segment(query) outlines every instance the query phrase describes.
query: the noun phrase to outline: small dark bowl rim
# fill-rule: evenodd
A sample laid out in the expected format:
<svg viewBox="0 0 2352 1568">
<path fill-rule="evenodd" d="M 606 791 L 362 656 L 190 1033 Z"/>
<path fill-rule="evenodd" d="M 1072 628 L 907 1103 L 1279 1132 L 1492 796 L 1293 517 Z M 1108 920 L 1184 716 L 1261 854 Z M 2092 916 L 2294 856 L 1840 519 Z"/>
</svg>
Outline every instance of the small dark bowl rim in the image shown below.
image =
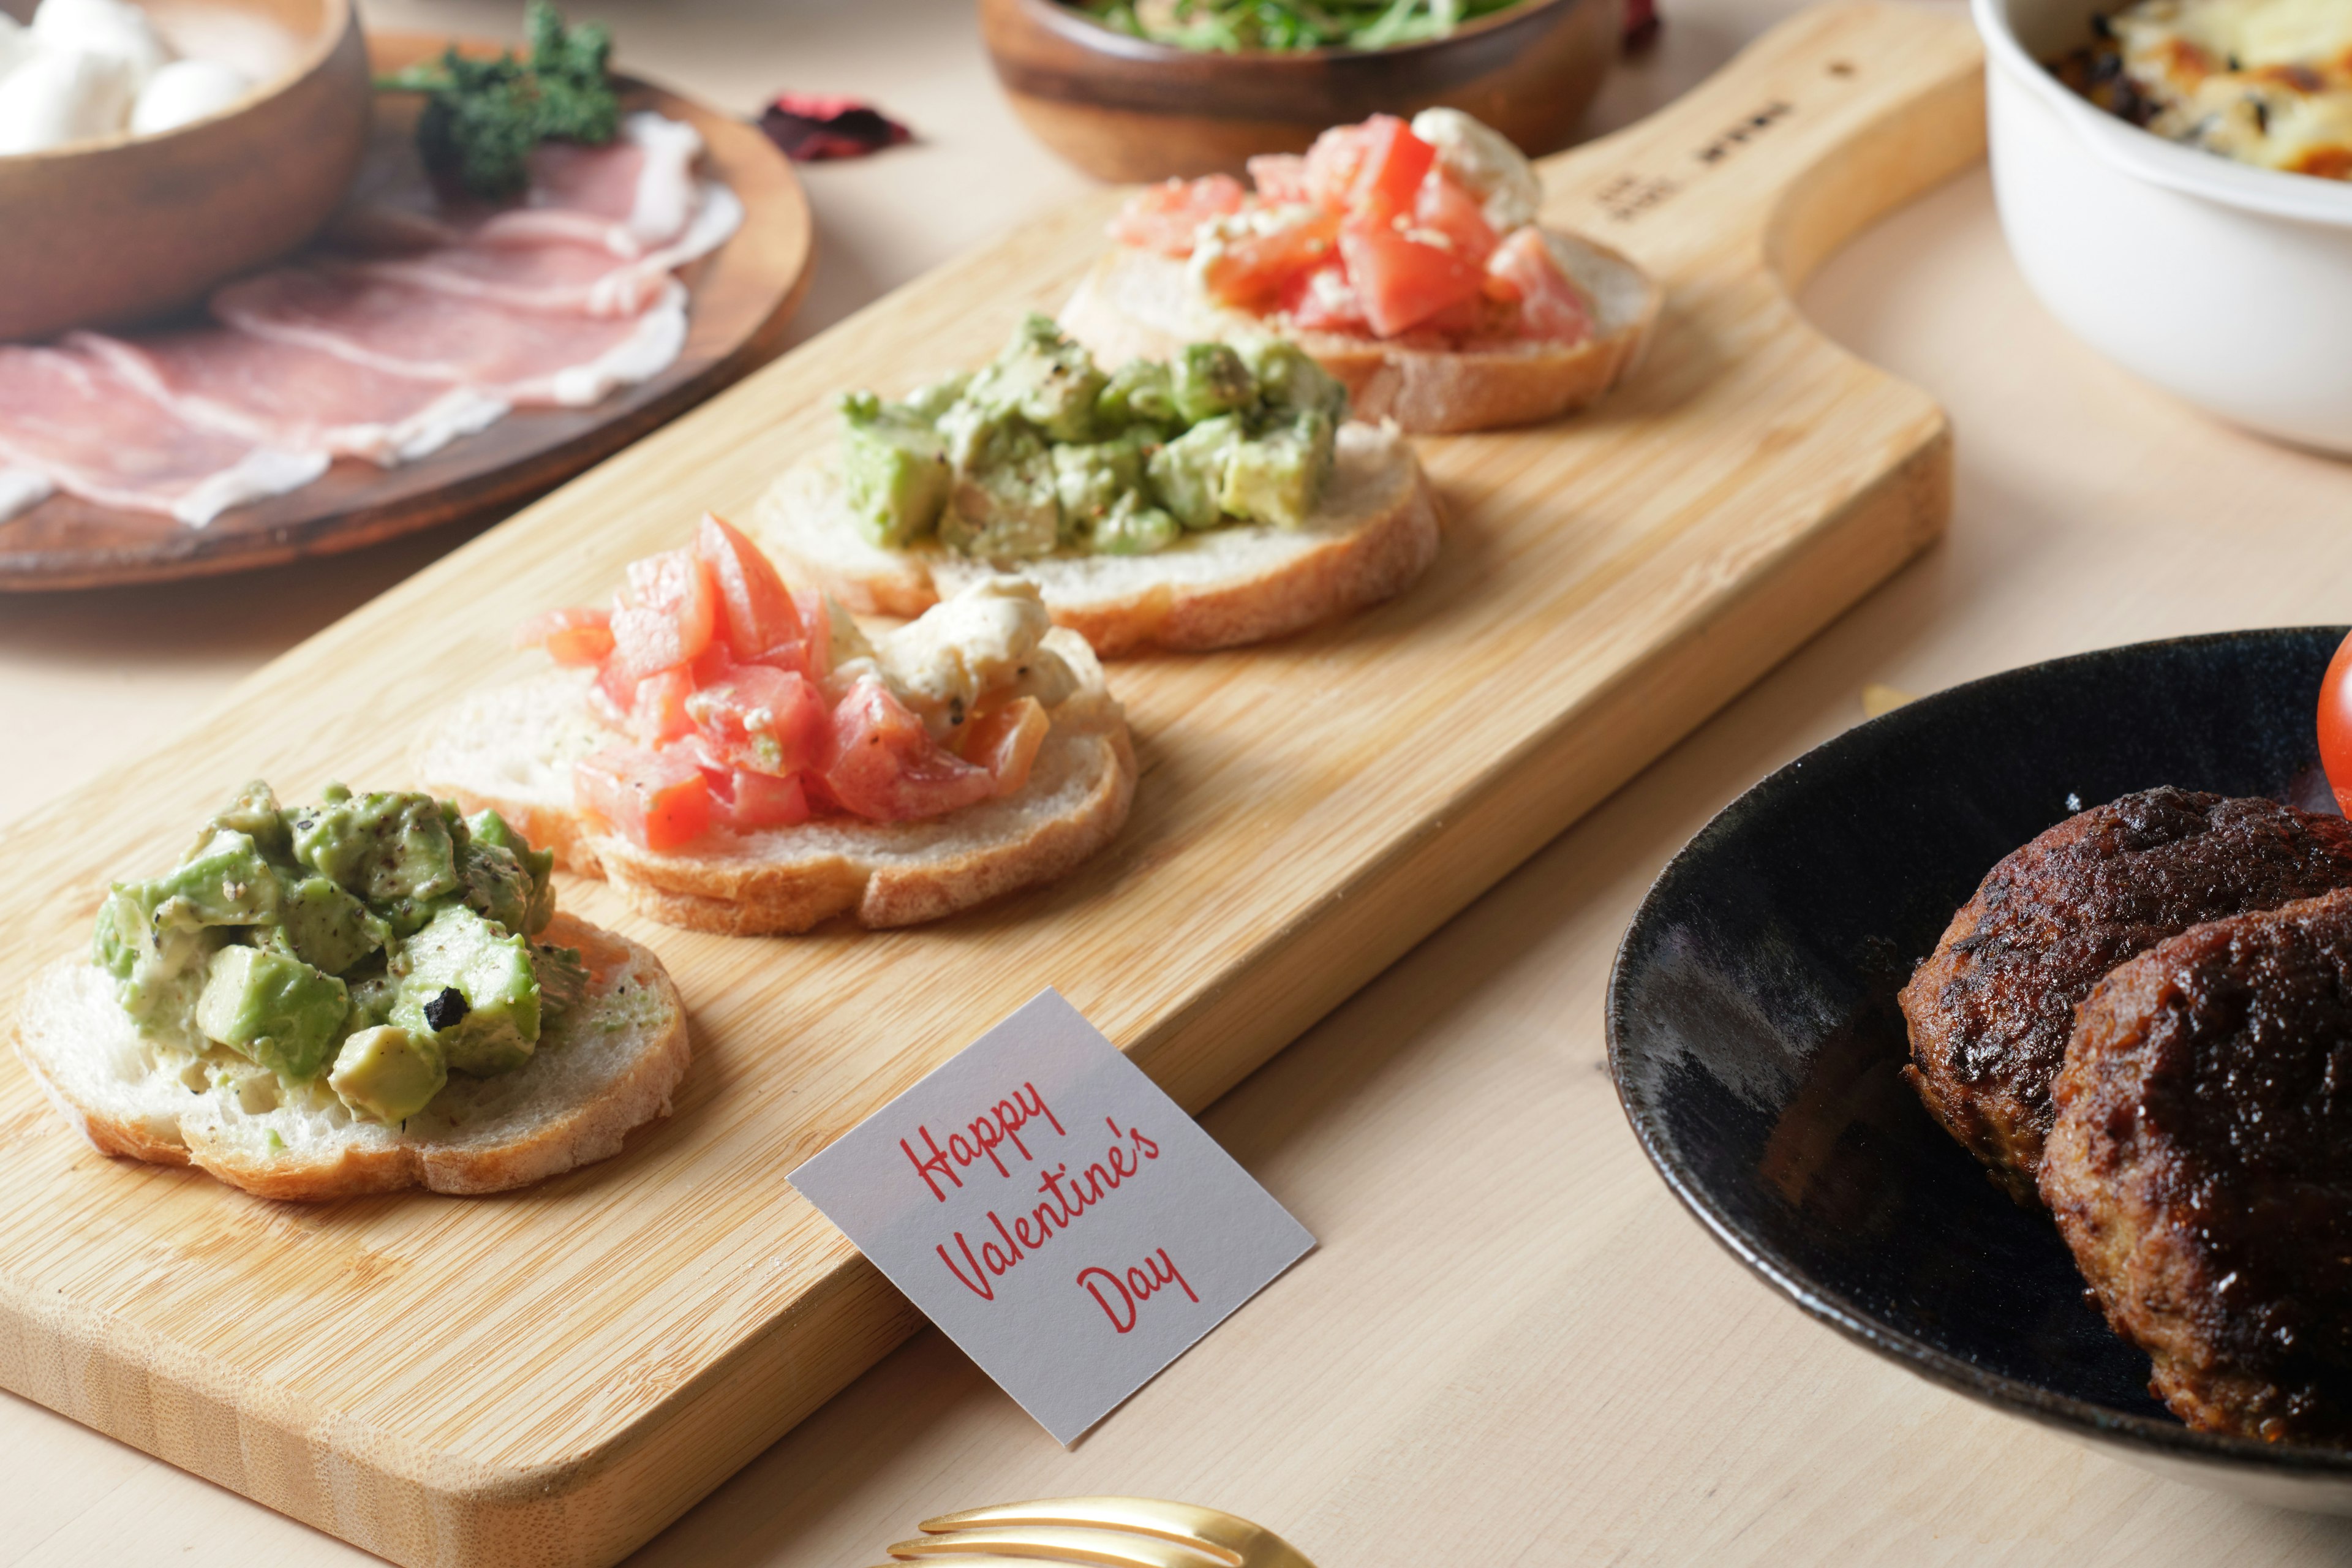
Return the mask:
<svg viewBox="0 0 2352 1568">
<path fill-rule="evenodd" d="M 1934 724 L 1947 699 L 2030 685 L 2073 668 L 2131 659 L 2154 650 L 2220 645 L 2317 633 L 2345 636 L 2345 627 L 2305 626 L 2220 632 L 2130 644 L 2037 662 L 1948 688 L 1853 727 L 1772 772 L 1722 808 L 1657 874 L 1618 946 L 1608 984 L 1605 1026 L 1611 1075 L 1620 1103 L 1644 1153 L 1674 1194 L 1732 1257 L 1814 1319 L 1920 1376 L 1993 1406 L 2092 1441 L 2133 1449 L 2165 1459 L 2254 1471 L 2352 1477 L 2352 1450 L 2283 1445 L 2207 1432 L 2109 1408 L 1976 1365 L 1895 1328 L 1844 1298 L 1764 1244 L 1743 1234 L 1737 1223 L 1713 1203 L 1702 1180 L 1682 1167 L 1663 1135 L 1658 1110 L 1630 1087 L 1622 1052 L 1633 988 L 1627 972 L 1667 889 L 1705 860 L 1761 797 L 1795 789 L 1807 764 L 1845 761 L 1908 729 Z"/>
<path fill-rule="evenodd" d="M 1570 6 L 1575 0 L 1526 0 L 1462 26 L 1448 36 L 1372 50 L 1341 47 L 1297 50 L 1256 50 L 1232 52 L 1191 49 L 1133 37 L 1095 22 L 1060 0 L 1014 0 L 1021 9 L 1054 35 L 1088 52 L 1143 66 L 1213 59 L 1244 70 L 1296 68 L 1306 66 L 1370 60 L 1408 60 L 1418 55 L 1437 53 L 1542 12 Z"/>
</svg>

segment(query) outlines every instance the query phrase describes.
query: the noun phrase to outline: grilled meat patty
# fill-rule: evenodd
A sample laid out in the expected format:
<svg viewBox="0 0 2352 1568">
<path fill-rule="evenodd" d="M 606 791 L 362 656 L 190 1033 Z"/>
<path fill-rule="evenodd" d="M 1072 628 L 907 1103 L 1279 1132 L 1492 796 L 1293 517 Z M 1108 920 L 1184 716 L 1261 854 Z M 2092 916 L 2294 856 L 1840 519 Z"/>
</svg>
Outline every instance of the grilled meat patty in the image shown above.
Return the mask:
<svg viewBox="0 0 2352 1568">
<path fill-rule="evenodd" d="M 2056 1110 L 2040 1187 L 2111 1326 L 2152 1356 L 2152 1390 L 2191 1426 L 2284 1441 L 2352 1442 L 2352 889 L 2196 927 L 2118 967 L 2085 1000 L 2053 1095 Z"/>
<path fill-rule="evenodd" d="M 1937 1121 L 1988 1167 L 1995 1181 L 2022 1205 L 2038 1203 L 2035 1181 L 2052 1114 L 2048 1090 L 2063 1062 L 2077 1004 L 2115 965 L 2194 925 L 2352 886 L 2352 824 L 2279 805 L 2159 786 L 2086 810 L 2051 828 L 1996 865 L 1900 994 L 1914 1058 L 1905 1073 Z"/>
</svg>

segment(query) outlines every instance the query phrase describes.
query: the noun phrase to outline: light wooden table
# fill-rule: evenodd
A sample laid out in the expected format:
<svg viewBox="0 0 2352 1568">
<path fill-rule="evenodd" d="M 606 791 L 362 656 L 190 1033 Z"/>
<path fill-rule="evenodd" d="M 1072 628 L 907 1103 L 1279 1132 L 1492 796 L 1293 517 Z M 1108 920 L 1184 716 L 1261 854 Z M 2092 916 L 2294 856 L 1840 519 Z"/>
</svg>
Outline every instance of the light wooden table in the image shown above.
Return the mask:
<svg viewBox="0 0 2352 1568">
<path fill-rule="evenodd" d="M 1706 817 L 1759 774 L 1857 720 L 1865 680 L 1921 691 L 2050 655 L 2166 634 L 2345 618 L 2352 609 L 2352 468 L 2222 431 L 2133 384 L 2063 336 L 2022 289 L 1979 174 L 1960 180 L 1865 237 L 1817 277 L 1805 305 L 1840 342 L 1937 393 L 1958 426 L 1958 509 L 1949 538 L 1211 1110 L 1208 1127 L 1322 1238 L 1321 1249 L 1163 1375 L 1074 1452 L 1061 1451 L 936 1333 L 904 1346 L 645 1549 L 639 1562 L 711 1568 L 870 1563 L 920 1515 L 997 1499 L 1105 1490 L 1172 1496 L 1228 1508 L 1274 1525 L 1328 1568 L 1563 1563 L 2325 1563 L 2352 1553 L 2352 1523 L 2272 1511 L 2155 1479 L 1927 1385 L 1814 1326 L 1717 1250 L 1648 1170 L 1619 1114 L 1604 1071 L 1601 1002 L 1615 940 L 1656 868 Z M 960 3 L 767 3 L 608 5 L 632 64 L 739 109 L 781 85 L 872 93 L 927 134 L 924 147 L 811 173 L 824 248 L 807 329 L 1082 186 L 1025 142 L 992 96 Z M 0 732 L 13 737 L 0 818 L 21 812 L 177 727 L 247 670 L 456 542 L 447 532 L 354 559 L 200 588 L 0 604 Z M 0 1394 L 0 1564 L 327 1563 L 362 1553 L 23 1402 Z M 1686 82 L 1788 8 L 1775 0 L 1672 0 L 1666 47 L 1613 84 L 1600 118 L 1617 122 Z M 382 26 L 495 28 L 505 5 L 377 0 Z"/>
</svg>

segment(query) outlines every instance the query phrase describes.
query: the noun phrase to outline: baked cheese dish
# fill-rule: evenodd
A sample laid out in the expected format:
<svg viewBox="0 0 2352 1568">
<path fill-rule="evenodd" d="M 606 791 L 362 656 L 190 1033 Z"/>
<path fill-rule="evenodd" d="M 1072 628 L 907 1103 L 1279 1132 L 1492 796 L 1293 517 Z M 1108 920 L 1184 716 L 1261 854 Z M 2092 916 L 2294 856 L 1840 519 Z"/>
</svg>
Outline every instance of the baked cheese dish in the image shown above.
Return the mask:
<svg viewBox="0 0 2352 1568">
<path fill-rule="evenodd" d="M 2158 134 L 2252 165 L 2336 179 L 2352 179 L 2352 5 L 2346 0 L 2142 0 L 2119 11 L 2094 17 L 2095 41 L 2054 65 L 2060 79 L 2095 103 Z"/>
</svg>

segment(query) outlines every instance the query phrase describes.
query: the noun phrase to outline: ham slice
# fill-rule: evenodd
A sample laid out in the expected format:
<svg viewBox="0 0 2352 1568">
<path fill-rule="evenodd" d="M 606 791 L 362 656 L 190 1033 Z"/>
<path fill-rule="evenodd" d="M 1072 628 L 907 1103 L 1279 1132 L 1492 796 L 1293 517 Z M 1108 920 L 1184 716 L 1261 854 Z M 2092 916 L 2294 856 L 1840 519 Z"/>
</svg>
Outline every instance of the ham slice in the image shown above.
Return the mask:
<svg viewBox="0 0 2352 1568">
<path fill-rule="evenodd" d="M 691 170 L 704 145 L 698 132 L 685 123 L 642 110 L 626 117 L 614 142 L 601 148 L 560 142 L 544 143 L 530 154 L 531 186 L 520 204 L 499 205 L 445 194 L 427 173 L 408 133 L 378 133 L 348 198 L 331 226 L 329 238 L 339 247 L 366 255 L 383 255 L 452 245 L 522 247 L 551 244 L 590 247 L 629 260 L 677 238 L 696 210 L 697 184 Z"/>
<path fill-rule="evenodd" d="M 66 344 L 107 363 L 115 373 L 191 424 L 281 449 L 361 458 L 386 467 L 428 455 L 456 437 L 482 430 L 508 412 L 508 404 L 472 387 L 401 376 L 310 348 L 271 342 L 222 326 L 155 333 L 129 341 L 89 333 L 70 334 Z"/>
<path fill-rule="evenodd" d="M 57 488 L 101 504 L 131 510 L 166 512 L 182 522 L 201 527 L 231 506 L 299 488 L 322 474 L 330 460 L 325 454 L 288 452 L 189 425 L 93 356 L 67 350 L 0 345 L 0 468 L 35 471 Z"/>
<path fill-rule="evenodd" d="M 674 271 L 717 249 L 740 227 L 744 213 L 740 200 L 722 184 L 709 182 L 702 187 L 694 216 L 672 241 L 632 259 L 618 259 L 603 247 L 564 242 L 521 246 L 475 239 L 405 256 L 352 263 L 355 273 L 440 292 L 482 300 L 519 310 L 606 316 L 635 316 L 662 294 Z"/>
<path fill-rule="evenodd" d="M 672 279 L 641 316 L 625 318 L 516 311 L 493 303 L 369 276 L 356 267 L 324 266 L 277 268 L 227 286 L 212 297 L 216 318 L 255 337 L 323 353 L 398 376 L 464 384 L 510 405 L 584 406 L 616 388 L 647 379 L 673 363 L 685 343 L 687 321 L 685 288 Z"/>
</svg>

